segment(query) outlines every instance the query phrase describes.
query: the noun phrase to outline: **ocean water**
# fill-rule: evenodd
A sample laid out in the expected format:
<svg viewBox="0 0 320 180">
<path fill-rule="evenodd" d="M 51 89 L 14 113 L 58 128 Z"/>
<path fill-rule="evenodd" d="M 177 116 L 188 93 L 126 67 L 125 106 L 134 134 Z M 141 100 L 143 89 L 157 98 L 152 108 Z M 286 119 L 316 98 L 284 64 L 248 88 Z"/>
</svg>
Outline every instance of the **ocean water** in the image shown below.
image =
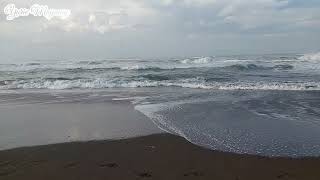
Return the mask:
<svg viewBox="0 0 320 180">
<path fill-rule="evenodd" d="M 87 97 L 85 101 L 89 101 L 93 97 L 102 100 L 104 96 L 112 91 L 113 94 L 122 94 L 113 101 L 132 101 L 135 108 L 146 116 L 155 124 L 164 131 L 182 136 L 192 143 L 211 149 L 238 153 L 271 156 L 289 156 L 293 157 L 310 156 L 320 156 L 320 52 L 311 54 L 291 54 L 269 55 L 197 57 L 162 59 L 121 59 L 74 61 L 37 61 L 0 65 L 0 91 L 5 92 L 13 91 L 17 93 L 27 90 L 35 90 L 39 92 L 57 92 L 62 91 L 91 92 L 95 94 Z M 118 91 L 122 93 L 113 93 Z"/>
<path fill-rule="evenodd" d="M 208 57 L 197 57 L 170 59 L 116 59 L 104 60 L 70 61 L 66 60 L 60 61 L 35 61 L 12 64 L 0 64 L 0 89 L 76 89 L 74 88 L 87 89 L 118 88 L 121 87 L 125 88 L 170 86 L 192 88 L 234 90 L 240 89 L 249 90 L 320 90 L 319 78 L 320 70 L 320 53 L 317 54 L 295 55 L 272 55 L 250 56 L 230 56 Z"/>
</svg>

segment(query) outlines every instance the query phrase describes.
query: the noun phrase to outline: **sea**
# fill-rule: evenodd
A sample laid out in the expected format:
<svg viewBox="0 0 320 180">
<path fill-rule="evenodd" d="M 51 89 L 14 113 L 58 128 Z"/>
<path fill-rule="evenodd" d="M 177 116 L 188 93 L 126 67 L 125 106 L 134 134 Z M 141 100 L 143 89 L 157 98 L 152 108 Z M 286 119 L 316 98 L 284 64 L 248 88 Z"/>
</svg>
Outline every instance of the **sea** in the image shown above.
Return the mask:
<svg viewBox="0 0 320 180">
<path fill-rule="evenodd" d="M 27 90 L 35 90 L 39 92 L 91 92 L 95 94 L 94 98 L 103 97 L 111 91 L 114 95 L 118 91 L 122 95 L 112 100 L 117 101 L 131 101 L 135 109 L 143 114 L 158 127 L 164 131 L 181 136 L 193 143 L 210 149 L 229 152 L 267 156 L 284 156 L 295 157 L 320 156 L 320 53 L 311 53 L 307 54 L 286 54 L 246 55 L 170 58 L 146 58 L 86 60 L 27 60 L 20 63 L 11 62 L 0 64 L 0 92 L 13 92 L 18 93 Z"/>
</svg>

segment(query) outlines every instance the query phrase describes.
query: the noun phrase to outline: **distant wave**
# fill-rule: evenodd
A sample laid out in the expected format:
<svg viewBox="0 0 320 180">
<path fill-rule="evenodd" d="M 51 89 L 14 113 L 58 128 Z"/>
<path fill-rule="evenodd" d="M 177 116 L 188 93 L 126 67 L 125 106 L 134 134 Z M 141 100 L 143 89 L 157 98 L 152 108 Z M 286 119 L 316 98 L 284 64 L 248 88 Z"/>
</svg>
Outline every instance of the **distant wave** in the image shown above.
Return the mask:
<svg viewBox="0 0 320 180">
<path fill-rule="evenodd" d="M 233 65 L 225 67 L 226 69 L 233 70 L 238 70 L 242 71 L 247 70 L 260 70 L 269 69 L 273 69 L 269 67 L 260 66 L 253 64 L 236 64 L 234 65 Z"/>
<path fill-rule="evenodd" d="M 89 65 L 99 65 L 103 63 L 102 61 L 81 61 L 79 62 L 78 63 L 78 64 Z"/>
<path fill-rule="evenodd" d="M 241 71 L 267 70 L 289 70 L 294 69 L 294 66 L 287 64 L 280 64 L 272 66 L 267 66 L 252 64 L 248 64 L 242 63 L 244 64 L 240 64 L 226 65 L 227 66 L 217 64 L 217 65 L 213 64 L 200 66 L 174 65 L 171 66 L 167 65 L 147 65 L 149 66 L 143 65 L 129 65 L 117 67 L 118 66 L 111 66 L 107 67 L 101 66 L 76 66 L 56 67 L 44 66 L 40 67 L 37 65 L 29 65 L 32 66 L 37 66 L 34 68 L 16 68 L 11 71 L 30 71 L 34 72 L 38 71 L 41 72 L 45 70 L 57 71 L 76 72 L 83 72 L 100 71 L 98 72 L 114 70 L 123 71 L 162 71 L 171 70 L 184 69 L 207 68 L 219 68 L 228 70 Z"/>
<path fill-rule="evenodd" d="M 42 64 L 40 63 L 28 63 L 24 65 L 28 66 L 38 66 Z"/>
<path fill-rule="evenodd" d="M 159 67 L 145 66 L 134 65 L 132 66 L 127 66 L 121 67 L 118 69 L 125 70 L 160 70 L 173 69 L 171 68 L 163 68 Z"/>
<path fill-rule="evenodd" d="M 186 64 L 204 64 L 209 63 L 213 61 L 213 58 L 209 57 L 200 57 L 202 58 L 189 59 L 185 59 L 180 61 L 181 63 Z"/>
<path fill-rule="evenodd" d="M 293 65 L 285 64 L 279 64 L 281 65 L 277 65 L 273 66 L 273 69 L 280 70 L 289 70 L 294 69 L 294 66 Z"/>
<path fill-rule="evenodd" d="M 68 80 L 70 81 L 75 80 L 79 80 L 84 78 L 78 77 L 71 78 L 61 77 L 56 77 L 54 78 L 43 78 L 43 80 L 48 81 L 56 81 L 63 80 L 67 81 Z"/>
<path fill-rule="evenodd" d="M 178 60 L 161 60 L 163 61 L 155 60 L 151 60 L 123 61 L 121 60 L 117 62 L 112 60 L 110 61 L 80 61 L 76 62 L 72 61 L 60 62 L 45 62 L 41 63 L 37 62 L 33 62 L 29 63 L 12 65 L 0 65 L 0 71 L 12 71 L 17 72 L 26 71 L 33 71 L 33 72 L 46 70 L 59 71 L 77 72 L 84 71 L 95 71 L 93 70 L 102 71 L 116 70 L 127 71 L 144 71 L 142 70 L 151 71 L 169 70 L 180 69 L 203 68 L 224 68 L 228 70 L 244 71 L 249 70 L 290 70 L 296 67 L 290 64 L 295 62 L 287 59 L 281 61 L 277 60 L 272 61 L 268 64 L 261 60 L 257 61 L 246 59 L 248 60 L 238 60 L 237 58 L 229 59 L 218 58 L 208 57 L 201 57 L 199 58 L 193 58 Z M 308 58 L 307 54 L 304 58 Z M 299 58 L 303 60 L 303 57 Z"/>
<path fill-rule="evenodd" d="M 223 67 L 224 68 L 230 70 L 246 71 L 253 70 L 290 70 L 294 68 L 294 66 L 286 64 L 281 64 L 273 66 L 264 66 L 253 64 L 236 64 L 231 66 Z"/>
</svg>

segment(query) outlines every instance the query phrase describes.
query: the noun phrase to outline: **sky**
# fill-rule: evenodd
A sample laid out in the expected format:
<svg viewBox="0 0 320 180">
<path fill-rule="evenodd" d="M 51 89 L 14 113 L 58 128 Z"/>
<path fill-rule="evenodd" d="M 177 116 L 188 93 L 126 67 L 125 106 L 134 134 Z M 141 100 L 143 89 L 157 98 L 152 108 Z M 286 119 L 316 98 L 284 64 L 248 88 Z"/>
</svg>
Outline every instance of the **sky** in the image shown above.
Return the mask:
<svg viewBox="0 0 320 180">
<path fill-rule="evenodd" d="M 314 0 L 89 0 L 85 1 L 75 0 L 0 0 L 0 61 L 55 59 L 59 60 L 82 59 L 130 58 L 206 56 L 223 55 L 248 54 L 294 53 L 320 52 L 320 0 Z M 46 5 L 50 8 L 59 9 L 71 9 L 71 15 L 65 19 L 57 17 L 48 20 L 43 17 L 30 16 L 17 18 L 11 21 L 6 20 L 6 16 L 3 9 L 9 3 L 14 3 L 17 8 L 29 8 L 34 4 Z"/>
</svg>

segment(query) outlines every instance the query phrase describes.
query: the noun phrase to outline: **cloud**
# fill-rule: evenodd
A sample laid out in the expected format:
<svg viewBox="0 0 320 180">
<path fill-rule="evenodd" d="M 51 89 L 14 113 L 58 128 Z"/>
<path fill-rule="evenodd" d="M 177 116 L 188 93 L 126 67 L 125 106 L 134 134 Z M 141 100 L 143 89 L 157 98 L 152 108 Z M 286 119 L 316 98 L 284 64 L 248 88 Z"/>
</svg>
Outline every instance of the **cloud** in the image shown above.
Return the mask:
<svg viewBox="0 0 320 180">
<path fill-rule="evenodd" d="M 43 31 L 51 29 L 59 29 L 68 32 L 87 32 L 85 31 L 91 32 L 95 32 L 103 34 L 107 32 L 114 31 L 131 28 L 132 24 L 128 23 L 128 16 L 125 12 L 119 11 L 117 12 L 93 12 L 86 14 L 80 14 L 74 15 L 66 20 L 58 19 L 54 19 L 50 21 L 43 23 L 42 30 Z"/>
<path fill-rule="evenodd" d="M 71 2 L 63 3 L 63 1 L 55 1 L 45 0 L 54 7 L 71 8 L 72 16 L 68 19 L 64 21 L 56 19 L 48 22 L 44 22 L 40 28 L 41 30 L 58 29 L 68 32 L 74 31 L 79 32 L 89 31 L 103 34 L 109 32 L 127 30 L 136 30 L 137 27 L 149 27 L 166 29 L 170 31 L 180 30 L 189 32 L 195 30 L 202 32 L 213 32 L 229 30 L 232 26 L 231 33 L 236 29 L 240 31 L 273 26 L 272 30 L 283 29 L 276 26 L 288 26 L 293 27 L 295 23 L 298 27 L 308 26 L 309 27 L 318 27 L 318 20 L 320 12 L 320 7 L 311 7 L 297 8 L 289 6 L 291 0 L 162 0 L 158 1 L 154 0 L 110 0 L 106 1 L 100 0 L 85 1 L 71 0 Z M 184 30 L 180 28 L 194 26 L 194 27 Z"/>
<path fill-rule="evenodd" d="M 285 14 L 285 11 L 280 8 L 284 8 L 288 5 L 288 1 L 270 0 L 258 0 L 254 1 L 244 0 L 241 1 L 237 0 L 233 0 L 228 3 L 224 5 L 224 6 L 219 13 L 218 16 L 223 18 L 227 22 L 231 23 L 235 23 L 244 28 L 253 28 L 261 26 L 265 26 L 270 25 L 279 21 L 278 17 L 282 18 Z M 289 22 L 291 21 L 290 17 L 287 17 Z"/>
<path fill-rule="evenodd" d="M 180 4 L 178 3 L 190 6 L 201 6 L 210 5 L 215 3 L 219 1 L 220 0 L 160 0 L 161 3 L 165 5 Z"/>
<path fill-rule="evenodd" d="M 132 28 L 144 24 L 148 23 L 151 16 L 154 16 L 154 12 L 152 8 L 148 7 L 145 7 L 145 3 L 143 1 L 121 0 L 112 0 L 106 1 L 98 0 L 86 1 L 86 2 L 74 0 L 64 3 L 64 1 L 52 1 L 46 0 L 42 2 L 42 3 L 51 7 L 59 8 L 70 9 L 72 13 L 68 19 L 64 20 L 54 18 L 50 21 L 43 21 L 38 17 L 33 17 L 34 21 L 42 22 L 36 31 L 39 29 L 42 31 L 53 29 L 59 29 L 68 32 L 83 32 L 88 31 L 95 32 L 103 34 L 107 32 Z M 7 0 L 7 3 L 15 3 L 18 8 L 27 8 L 34 3 L 26 0 L 17 3 Z M 5 18 L 2 19 L 0 23 L 4 21 Z M 31 30 L 32 32 L 32 29 L 26 29 L 26 31 Z"/>
<path fill-rule="evenodd" d="M 275 44 L 283 45 L 284 49 L 307 49 L 311 47 L 318 48 L 320 44 L 316 41 L 320 36 L 320 4 L 315 0 L 310 1 L 294 0 L 92 0 L 88 1 L 74 0 L 63 1 L 59 0 L 42 0 L 41 3 L 53 8 L 71 9 L 71 16 L 64 20 L 54 18 L 49 21 L 42 17 L 22 17 L 10 22 L 6 21 L 2 11 L 0 18 L 0 35 L 2 39 L 16 39 L 10 44 L 25 42 L 25 44 L 37 42 L 44 44 L 51 44 L 52 47 L 59 46 L 59 42 L 65 44 L 73 42 L 78 42 L 77 46 L 83 46 L 81 50 L 95 46 L 99 48 L 106 47 L 114 54 L 123 55 L 128 54 L 179 54 L 188 53 L 207 53 L 211 53 L 212 49 L 221 49 L 225 51 L 232 51 L 236 49 L 244 49 L 243 44 L 247 45 L 246 49 L 265 49 L 265 45 L 269 44 L 271 50 Z M 8 3 L 15 3 L 17 7 L 28 7 L 37 1 L 34 0 L 5 0 L 0 6 L 4 6 Z M 38 41 L 33 41 L 32 37 L 37 32 Z M 298 43 L 304 40 L 306 42 L 303 47 Z M 2 41 L 0 46 L 4 48 L 6 42 Z M 252 47 L 248 42 L 253 43 Z M 122 48 L 125 44 L 127 48 Z"/>
</svg>

